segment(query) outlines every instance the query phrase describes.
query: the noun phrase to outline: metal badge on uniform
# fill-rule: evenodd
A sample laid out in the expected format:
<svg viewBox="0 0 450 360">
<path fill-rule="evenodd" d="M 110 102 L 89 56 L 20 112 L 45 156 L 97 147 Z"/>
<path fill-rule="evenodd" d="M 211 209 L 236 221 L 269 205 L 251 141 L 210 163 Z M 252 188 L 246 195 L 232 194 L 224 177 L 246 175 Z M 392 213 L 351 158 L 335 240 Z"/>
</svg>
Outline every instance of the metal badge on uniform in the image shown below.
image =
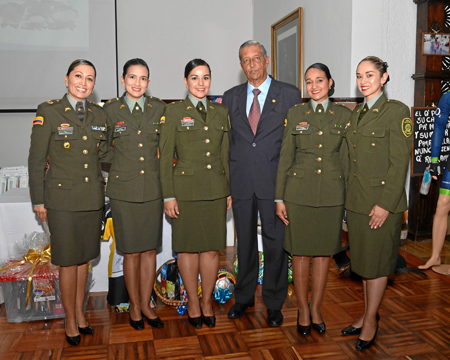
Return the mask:
<svg viewBox="0 0 450 360">
<path fill-rule="evenodd" d="M 68 149 L 69 147 L 70 149 L 70 143 L 69 142 L 65 142 L 64 144 L 64 148 Z"/>
<path fill-rule="evenodd" d="M 194 126 L 194 119 L 189 118 L 191 117 L 186 117 L 181 120 L 181 126 L 184 127 Z"/>
<path fill-rule="evenodd" d="M 308 130 L 310 125 L 306 122 L 300 122 L 302 123 L 298 123 L 300 124 L 296 126 L 296 131 L 301 131 Z"/>
<path fill-rule="evenodd" d="M 92 126 L 92 130 L 101 131 L 106 131 L 106 127 L 98 126 Z"/>
</svg>

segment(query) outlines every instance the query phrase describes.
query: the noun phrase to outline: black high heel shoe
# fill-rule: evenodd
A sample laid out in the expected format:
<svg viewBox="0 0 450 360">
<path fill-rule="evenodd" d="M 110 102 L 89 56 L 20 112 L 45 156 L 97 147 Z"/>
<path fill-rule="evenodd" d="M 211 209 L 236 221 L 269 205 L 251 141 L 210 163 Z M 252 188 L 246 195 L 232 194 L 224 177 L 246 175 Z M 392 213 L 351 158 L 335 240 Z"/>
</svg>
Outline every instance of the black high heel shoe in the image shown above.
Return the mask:
<svg viewBox="0 0 450 360">
<path fill-rule="evenodd" d="M 162 320 L 158 317 L 154 319 L 151 319 L 147 317 L 142 313 L 141 313 L 143 318 L 146 318 L 148 322 L 149 325 L 155 328 L 160 328 L 164 327 L 164 324 Z"/>
<path fill-rule="evenodd" d="M 89 325 L 85 326 L 87 327 L 78 327 L 78 329 L 80 333 L 80 334 L 87 335 L 93 335 L 94 333 L 94 329 Z"/>
<path fill-rule="evenodd" d="M 349 325 L 349 326 L 341 330 L 341 333 L 345 336 L 359 335 L 361 332 L 362 328 L 356 328 L 351 325 Z M 380 317 L 378 313 L 376 315 L 377 323 L 380 319 Z"/>
<path fill-rule="evenodd" d="M 298 310 L 297 323 L 297 331 L 304 336 L 306 336 L 310 333 L 311 329 L 311 325 L 303 326 L 298 323 L 299 321 L 299 312 Z"/>
<path fill-rule="evenodd" d="M 142 317 L 141 319 L 136 321 L 131 319 L 131 315 L 129 313 L 129 322 L 132 327 L 136 330 L 143 330 L 145 327 L 144 322 Z"/>
<path fill-rule="evenodd" d="M 312 329 L 313 329 L 320 334 L 322 334 L 326 332 L 326 327 L 324 322 L 323 322 L 319 324 L 313 323 L 312 319 L 311 310 L 311 303 L 309 303 L 310 315 L 310 320 Z"/>
<path fill-rule="evenodd" d="M 193 327 L 198 329 L 202 328 L 202 316 L 197 317 L 193 318 L 190 317 L 188 312 L 188 321 Z"/>
<path fill-rule="evenodd" d="M 78 346 L 81 340 L 81 338 L 80 334 L 79 334 L 75 336 L 68 336 L 66 330 L 66 326 L 65 328 L 65 336 L 67 343 L 68 343 L 73 346 Z"/>
<path fill-rule="evenodd" d="M 376 322 L 376 328 L 375 333 L 372 339 L 367 341 L 363 340 L 362 341 L 359 337 L 357 340 L 355 346 L 356 350 L 364 350 L 368 348 L 373 345 L 375 338 L 377 334 L 378 329 L 379 315 Z"/>
</svg>

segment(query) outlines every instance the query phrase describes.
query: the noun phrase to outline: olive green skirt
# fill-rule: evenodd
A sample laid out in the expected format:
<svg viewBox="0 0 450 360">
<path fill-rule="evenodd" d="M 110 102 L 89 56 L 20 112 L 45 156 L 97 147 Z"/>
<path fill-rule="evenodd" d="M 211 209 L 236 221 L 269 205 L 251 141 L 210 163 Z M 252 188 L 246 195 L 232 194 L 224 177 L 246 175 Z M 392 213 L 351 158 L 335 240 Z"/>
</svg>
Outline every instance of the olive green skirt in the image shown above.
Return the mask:
<svg viewBox="0 0 450 360">
<path fill-rule="evenodd" d="M 79 265 L 98 257 L 100 253 L 101 229 L 102 223 L 103 209 L 91 211 L 64 211 L 47 209 L 48 221 L 49 228 L 51 235 L 50 239 L 51 247 L 51 262 L 56 265 L 65 266 Z"/>
<path fill-rule="evenodd" d="M 402 220 L 403 213 L 389 214 L 384 224 L 380 227 L 376 229 L 371 229 L 369 225 L 370 218 L 368 215 L 347 211 L 348 234 L 349 238 L 351 262 L 351 270 L 361 276 L 369 279 L 388 276 L 394 273 L 396 268 L 399 248 Z"/>
<path fill-rule="evenodd" d="M 286 210 L 288 215 L 289 224 L 285 229 L 285 236 L 284 247 L 286 251 L 294 255 L 301 256 L 329 256 L 338 253 L 342 247 L 342 223 L 344 210 L 343 206 L 315 207 L 306 206 L 295 204 L 285 201 Z"/>
<path fill-rule="evenodd" d="M 197 201 L 178 201 L 179 214 L 177 219 L 172 219 L 172 250 L 179 252 L 199 252 L 221 250 L 226 247 L 226 211 L 227 202 L 225 197 L 217 200 Z"/>
<path fill-rule="evenodd" d="M 162 199 L 158 199 L 153 201 L 135 203 L 114 199 L 110 199 L 111 208 L 117 251 L 124 253 L 137 253 L 156 249 L 162 245 L 163 203 Z"/>
</svg>

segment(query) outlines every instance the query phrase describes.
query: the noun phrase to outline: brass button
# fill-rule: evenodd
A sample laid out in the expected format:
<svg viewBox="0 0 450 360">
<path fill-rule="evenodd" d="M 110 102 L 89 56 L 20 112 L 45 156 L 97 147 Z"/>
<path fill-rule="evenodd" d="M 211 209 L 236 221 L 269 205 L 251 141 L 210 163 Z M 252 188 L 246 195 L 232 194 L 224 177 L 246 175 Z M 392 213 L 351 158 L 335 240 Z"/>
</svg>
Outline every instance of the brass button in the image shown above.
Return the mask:
<svg viewBox="0 0 450 360">
<path fill-rule="evenodd" d="M 208 130 L 208 126 L 205 126 L 204 129 L 206 132 Z"/>
<path fill-rule="evenodd" d="M 319 169 L 315 172 L 317 172 L 317 174 L 321 174 L 321 169 Z"/>
<path fill-rule="evenodd" d="M 353 148 L 356 148 L 356 144 L 355 145 L 354 143 Z"/>
<path fill-rule="evenodd" d="M 320 145 L 319 143 L 318 148 L 322 148 L 323 147 L 321 143 Z"/>
<path fill-rule="evenodd" d="M 88 164 L 84 164 L 84 168 L 86 169 L 90 167 L 89 166 Z"/>
<path fill-rule="evenodd" d="M 123 134 L 121 133 L 123 132 L 119 132 L 119 135 Z"/>
<path fill-rule="evenodd" d="M 341 131 L 338 131 L 338 134 L 341 134 Z"/>
<path fill-rule="evenodd" d="M 319 135 L 323 135 L 323 131 L 319 131 L 318 134 Z"/>
<path fill-rule="evenodd" d="M 142 170 L 141 169 L 140 174 L 144 174 L 145 172 L 146 171 Z"/>
<path fill-rule="evenodd" d="M 356 163 L 356 159 L 353 159 L 353 162 Z"/>
<path fill-rule="evenodd" d="M 58 184 L 58 187 L 61 187 L 62 185 L 63 184 Z"/>
<path fill-rule="evenodd" d="M 138 147 L 142 148 L 144 146 L 142 145 L 144 144 L 140 143 L 139 142 Z"/>
<path fill-rule="evenodd" d="M 356 134 L 356 130 L 355 131 L 354 129 L 353 134 Z"/>
<path fill-rule="evenodd" d="M 376 146 L 375 143 L 370 144 L 374 147 Z"/>
<path fill-rule="evenodd" d="M 97 147 L 99 147 L 100 143 L 97 143 Z"/>
<path fill-rule="evenodd" d="M 320 157 L 316 159 L 319 163 L 320 162 L 322 161 L 322 158 Z"/>
<path fill-rule="evenodd" d="M 296 176 L 296 173 L 293 173 L 294 176 Z"/>
<path fill-rule="evenodd" d="M 209 163 L 206 167 L 207 169 L 211 169 L 212 167 Z"/>
<path fill-rule="evenodd" d="M 206 155 L 208 157 L 212 154 L 209 152 L 207 152 Z"/>
<path fill-rule="evenodd" d="M 354 177 L 356 177 L 356 174 L 353 174 Z"/>
<path fill-rule="evenodd" d="M 210 141 L 211 140 L 207 139 L 206 138 L 205 143 L 210 143 Z"/>
<path fill-rule="evenodd" d="M 143 132 L 140 130 L 138 130 L 137 133 L 139 135 Z"/>
<path fill-rule="evenodd" d="M 88 150 L 83 150 L 83 154 L 88 154 Z"/>
<path fill-rule="evenodd" d="M 156 129 L 155 128 L 155 132 L 158 132 L 160 130 Z"/>
<path fill-rule="evenodd" d="M 183 175 L 186 173 L 183 171 L 180 173 Z"/>
<path fill-rule="evenodd" d="M 189 128 L 191 127 L 187 127 L 187 130 L 191 129 Z"/>
<path fill-rule="evenodd" d="M 375 135 L 375 132 L 372 132 L 372 135 Z"/>
<path fill-rule="evenodd" d="M 342 178 L 342 175 L 339 175 L 339 178 Z"/>
<path fill-rule="evenodd" d="M 100 135 L 100 138 L 103 138 L 103 135 Z"/>
<path fill-rule="evenodd" d="M 144 157 L 140 157 L 139 159 L 140 161 L 144 161 Z"/>
<path fill-rule="evenodd" d="M 85 177 L 84 181 L 87 182 L 89 182 L 89 178 L 87 177 Z"/>
<path fill-rule="evenodd" d="M 385 181 L 382 181 L 381 184 L 384 185 L 385 185 Z"/>
<path fill-rule="evenodd" d="M 67 135 L 65 135 L 64 138 L 67 138 Z"/>
<path fill-rule="evenodd" d="M 300 134 L 304 133 L 302 132 L 304 131 L 300 131 Z"/>
<path fill-rule="evenodd" d="M 85 134 L 82 138 L 83 140 L 87 140 L 87 136 Z"/>
</svg>

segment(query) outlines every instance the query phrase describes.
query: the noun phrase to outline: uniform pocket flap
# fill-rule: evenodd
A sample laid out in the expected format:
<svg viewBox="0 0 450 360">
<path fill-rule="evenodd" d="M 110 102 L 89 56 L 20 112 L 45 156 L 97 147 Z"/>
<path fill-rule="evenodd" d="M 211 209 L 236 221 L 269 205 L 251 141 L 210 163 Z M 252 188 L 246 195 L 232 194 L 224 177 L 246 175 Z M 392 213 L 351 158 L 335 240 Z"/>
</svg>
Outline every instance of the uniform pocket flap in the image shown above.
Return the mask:
<svg viewBox="0 0 450 360">
<path fill-rule="evenodd" d="M 92 131 L 92 135 L 94 139 L 99 140 L 106 140 L 106 137 L 104 132 L 100 131 Z"/>
<path fill-rule="evenodd" d="M 363 130 L 363 136 L 374 137 L 376 138 L 385 137 L 385 128 L 368 128 Z"/>
<path fill-rule="evenodd" d="M 76 140 L 77 138 L 77 134 L 72 131 L 62 130 L 64 131 L 57 131 L 55 134 L 55 140 L 59 141 Z"/>
<path fill-rule="evenodd" d="M 297 126 L 298 129 L 294 129 L 291 133 L 293 135 L 310 135 L 312 131 L 309 128 L 305 129 L 300 128 Z"/>
<path fill-rule="evenodd" d="M 199 127 L 195 127 L 194 125 L 190 125 L 190 126 L 179 124 L 178 127 L 178 131 L 181 132 L 186 132 L 195 131 L 199 129 Z"/>
<path fill-rule="evenodd" d="M 194 174 L 194 170 L 192 169 L 187 169 L 175 168 L 174 171 L 174 175 L 184 176 L 185 175 L 192 175 Z"/>
<path fill-rule="evenodd" d="M 49 187 L 52 188 L 71 189 L 72 187 L 72 180 L 66 179 L 50 179 L 46 180 L 49 181 Z"/>
<path fill-rule="evenodd" d="M 229 130 L 227 125 L 219 122 L 216 122 L 215 125 L 215 129 L 221 131 L 227 132 Z"/>
<path fill-rule="evenodd" d="M 384 186 L 385 184 L 385 180 L 381 178 L 371 178 L 370 180 L 371 186 Z"/>
<path fill-rule="evenodd" d="M 344 130 L 341 128 L 330 128 L 329 130 L 330 134 L 337 135 L 339 135 L 343 136 L 344 134 Z"/>
<path fill-rule="evenodd" d="M 304 174 L 304 170 L 300 170 L 290 169 L 288 173 L 288 176 L 299 178 L 303 178 Z"/>
<path fill-rule="evenodd" d="M 140 172 L 136 171 L 137 172 L 122 171 L 112 170 L 109 175 L 109 179 L 111 180 L 118 181 L 124 181 L 124 182 L 132 180 L 141 175 Z"/>
<path fill-rule="evenodd" d="M 113 135 L 113 138 L 119 138 L 121 137 L 130 135 L 130 132 L 125 130 L 126 131 L 117 131 L 117 132 L 115 131 Z"/>
<path fill-rule="evenodd" d="M 341 171 L 335 170 L 336 171 L 332 171 L 332 178 L 335 180 L 339 180 L 343 179 L 343 176 Z"/>
</svg>

